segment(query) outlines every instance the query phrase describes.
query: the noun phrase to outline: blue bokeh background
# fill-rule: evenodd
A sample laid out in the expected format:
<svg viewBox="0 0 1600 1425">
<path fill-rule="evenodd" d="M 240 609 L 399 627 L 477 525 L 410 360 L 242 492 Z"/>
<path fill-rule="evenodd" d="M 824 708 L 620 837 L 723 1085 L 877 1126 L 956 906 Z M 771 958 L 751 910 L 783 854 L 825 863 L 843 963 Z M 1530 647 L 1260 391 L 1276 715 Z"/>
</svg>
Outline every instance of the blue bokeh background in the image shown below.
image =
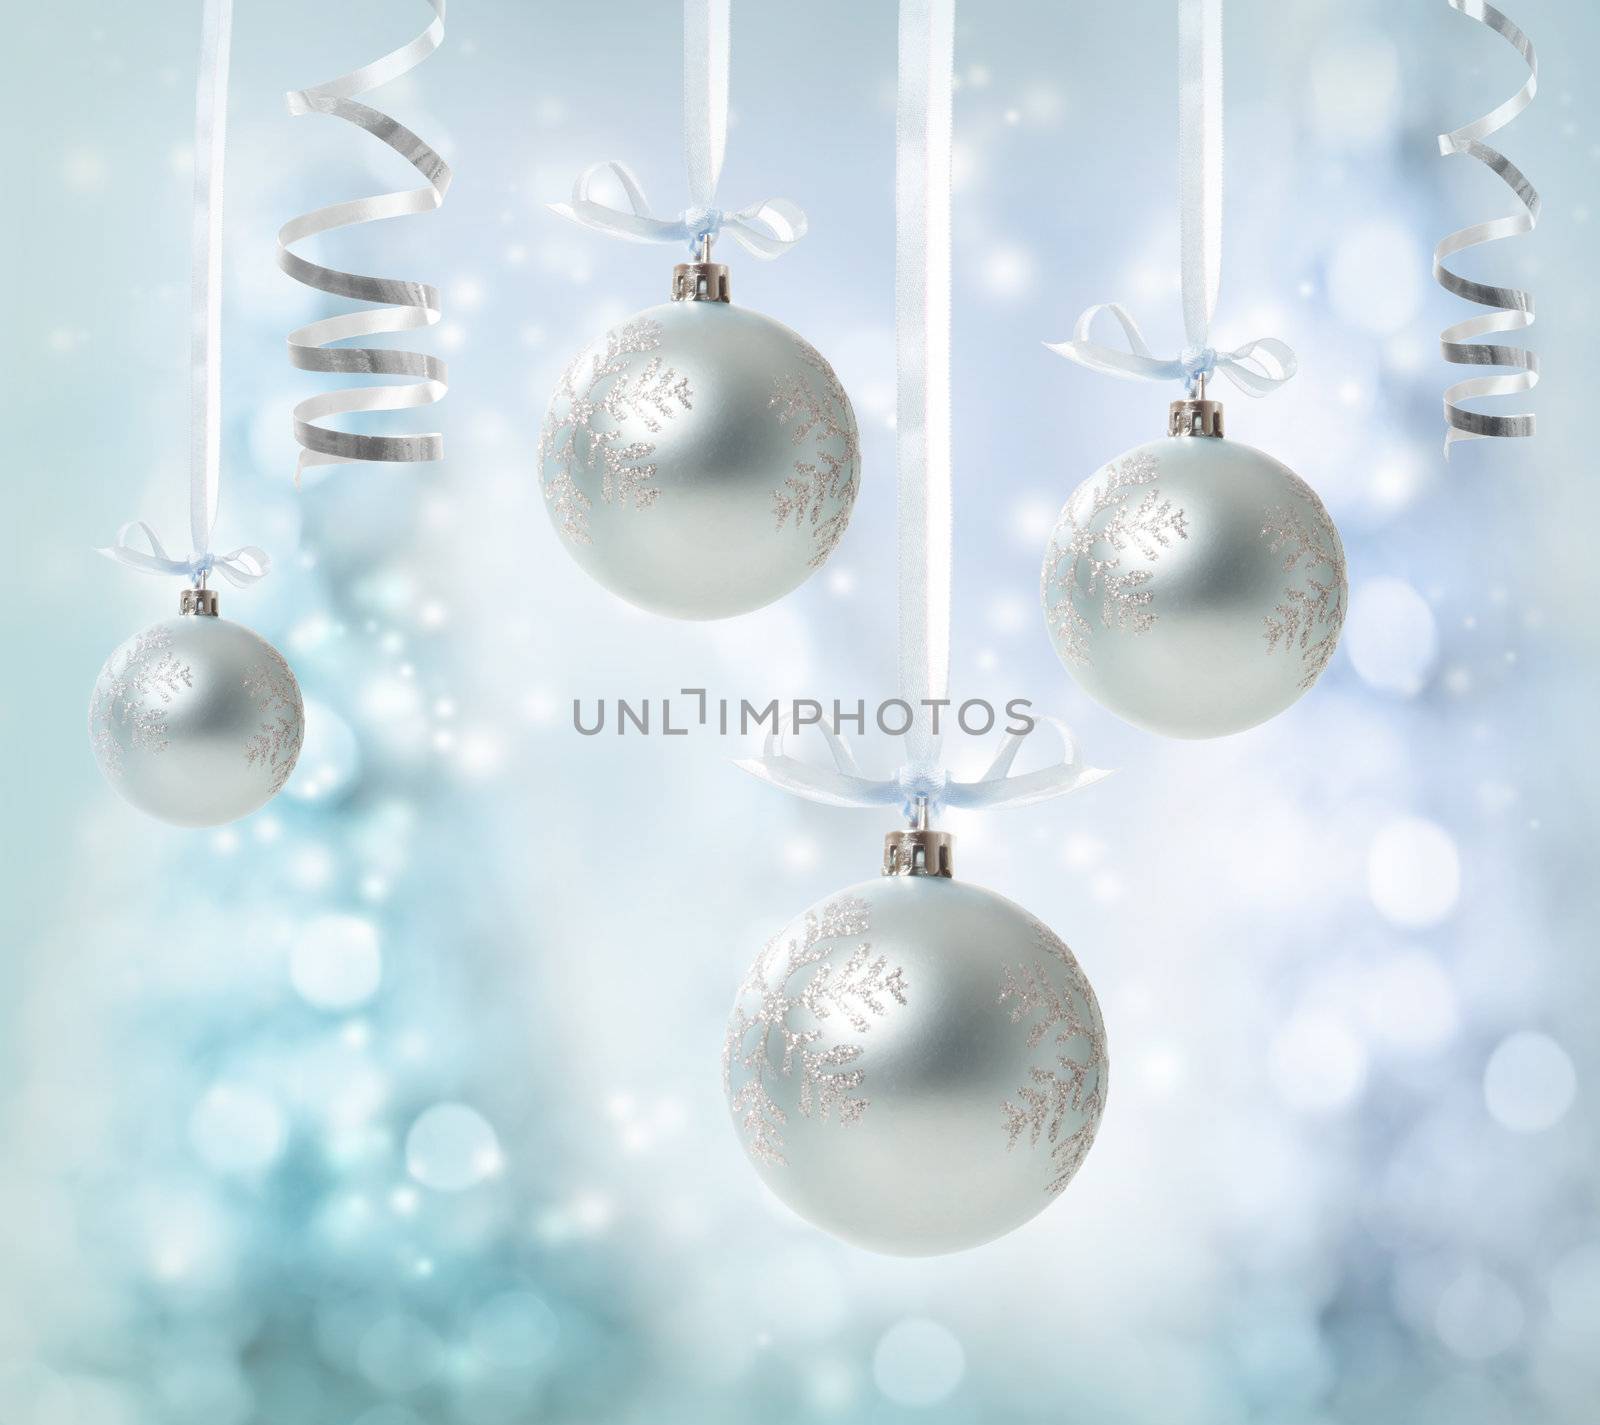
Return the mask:
<svg viewBox="0 0 1600 1425">
<path fill-rule="evenodd" d="M 731 739 L 577 737 L 573 697 L 883 697 L 893 693 L 893 6 L 737 4 L 732 128 L 722 199 L 793 196 L 813 233 L 780 263 L 734 258 L 738 298 L 800 329 L 838 366 L 864 426 L 865 484 L 853 525 L 828 568 L 782 605 L 720 626 L 669 625 L 628 611 L 576 574 L 545 519 L 531 464 L 541 406 L 566 356 L 612 320 L 662 299 L 673 253 L 606 241 L 545 212 L 589 161 L 625 158 L 663 209 L 680 208 L 678 6 L 459 0 L 443 50 L 376 100 L 448 152 L 459 176 L 442 212 L 330 238 L 327 260 L 443 286 L 449 460 L 432 468 L 344 468 L 295 490 L 288 407 L 320 382 L 287 366 L 284 333 L 327 308 L 274 269 L 273 232 L 295 211 L 410 181 L 403 163 L 348 125 L 284 114 L 281 94 L 370 59 L 422 27 L 420 3 L 240 5 L 227 214 L 227 476 L 218 546 L 267 545 L 275 575 L 225 604 L 290 656 L 311 705 L 310 745 L 286 796 L 235 828 L 190 834 L 142 822 L 98 781 L 83 730 L 86 696 L 105 653 L 171 607 L 175 590 L 92 556 L 126 518 L 184 540 L 191 104 L 198 6 L 38 6 L 11 32 L 4 319 L 7 461 L 4 957 L 0 962 L 0 1421 L 7 1425 L 504 1425 L 508 1422 L 1092 1422 L 1096 1425 L 1593 1425 L 1600 1384 L 1594 721 L 1600 502 L 1590 467 L 1600 11 L 1578 0 L 1516 0 L 1544 58 L 1543 92 L 1502 141 L 1544 192 L 1541 230 L 1462 264 L 1537 292 L 1540 435 L 1440 454 L 1438 328 L 1463 314 L 1428 278 L 1436 238 L 1509 205 L 1485 169 L 1435 153 L 1434 134 L 1491 108 L 1523 79 L 1511 50 L 1438 2 L 1233 0 L 1228 12 L 1228 213 L 1219 345 L 1277 333 L 1299 350 L 1303 374 L 1269 401 L 1229 400 L 1230 432 L 1292 464 L 1322 492 L 1345 534 L 1354 596 L 1343 647 L 1316 692 L 1271 725 L 1215 744 L 1169 744 L 1125 728 L 1081 697 L 1055 663 L 1034 602 L 1039 557 L 1058 504 L 1095 465 L 1161 429 L 1168 392 L 1093 376 L 1043 351 L 1090 302 L 1124 300 L 1161 351 L 1179 345 L 1171 3 L 967 5 L 959 30 L 954 416 L 958 475 L 954 691 L 1064 714 L 1110 779 L 1059 804 L 953 820 L 965 874 L 1030 907 L 1072 943 L 1103 1001 L 1117 1070 L 1101 1139 L 1064 1199 L 1014 1237 L 953 1259 L 879 1260 L 821 1238 L 765 1197 L 725 1124 L 717 1073 L 723 1015 L 748 959 L 797 909 L 875 869 L 882 817 L 799 805 L 730 768 Z M 955 743 L 958 774 L 991 749 Z"/>
</svg>

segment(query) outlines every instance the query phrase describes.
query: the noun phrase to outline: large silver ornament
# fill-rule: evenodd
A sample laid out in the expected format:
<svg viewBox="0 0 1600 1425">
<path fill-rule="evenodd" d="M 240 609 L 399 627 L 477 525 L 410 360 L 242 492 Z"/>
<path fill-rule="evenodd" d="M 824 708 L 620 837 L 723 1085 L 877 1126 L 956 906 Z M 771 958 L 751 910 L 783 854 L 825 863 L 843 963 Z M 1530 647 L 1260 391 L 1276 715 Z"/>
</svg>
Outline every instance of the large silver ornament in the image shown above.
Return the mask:
<svg viewBox="0 0 1600 1425">
<path fill-rule="evenodd" d="M 1208 738 L 1242 731 L 1284 711 L 1315 683 L 1335 651 L 1347 604 L 1346 564 L 1340 536 L 1317 494 L 1290 469 L 1260 451 L 1216 435 L 1182 433 L 1138 447 L 1101 468 L 1069 497 L 1052 535 L 1043 564 L 1041 594 L 1050 634 L 1060 659 L 1087 693 L 1126 721 L 1166 736 Z M 1220 433 L 1220 407 L 1204 400 L 1174 403 L 1174 424 L 1202 419 Z"/>
<path fill-rule="evenodd" d="M 762 950 L 741 986 L 728 1025 L 723 1058 L 726 1098 L 741 1144 L 768 1188 L 806 1220 L 854 1245 L 894 1255 L 931 1255 L 981 1245 L 1018 1227 L 1046 1207 L 1074 1176 L 1093 1142 L 1106 1099 L 1107 1061 L 1104 1028 L 1095 995 L 1071 951 L 1046 925 L 1000 895 L 935 874 L 888 874 L 840 892 L 807 911 Z M 940 832 L 893 835 L 890 845 L 920 836 L 949 844 Z"/>
<path fill-rule="evenodd" d="M 539 445 L 540 480 L 550 516 L 568 552 L 605 588 L 645 610 L 685 619 L 716 619 L 757 609 L 793 590 L 825 562 L 845 530 L 859 485 L 859 438 L 852 406 L 832 368 L 816 350 L 781 323 L 726 302 L 726 268 L 707 263 L 680 265 L 679 273 L 711 274 L 717 286 L 641 313 L 609 331 L 568 364 L 551 399 Z"/>
<path fill-rule="evenodd" d="M 101 670 L 91 702 L 89 723 L 93 752 L 103 774 L 125 800 L 153 817 L 182 826 L 210 826 L 232 821 L 253 812 L 283 788 L 299 756 L 304 730 L 302 697 L 290 666 L 272 646 L 244 626 L 204 612 L 188 612 L 145 629 L 114 651 Z M 201 589 L 186 594 L 186 607 L 194 606 L 215 608 L 215 595 Z"/>
</svg>

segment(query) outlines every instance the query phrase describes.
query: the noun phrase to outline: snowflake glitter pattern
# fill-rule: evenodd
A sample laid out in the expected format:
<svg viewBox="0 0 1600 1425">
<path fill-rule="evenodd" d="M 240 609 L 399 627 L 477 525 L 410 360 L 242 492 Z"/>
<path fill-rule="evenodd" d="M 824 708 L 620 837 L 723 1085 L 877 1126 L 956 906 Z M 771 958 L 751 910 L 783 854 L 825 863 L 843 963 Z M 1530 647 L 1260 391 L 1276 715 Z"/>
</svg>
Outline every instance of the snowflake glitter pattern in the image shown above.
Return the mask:
<svg viewBox="0 0 1600 1425">
<path fill-rule="evenodd" d="M 1051 1175 L 1044 1191 L 1051 1197 L 1061 1192 L 1076 1173 L 1091 1147 L 1103 1109 L 1108 1064 L 1103 1030 L 1087 978 L 1064 943 L 1042 924 L 1036 930 L 1038 954 L 1032 962 L 1005 969 L 997 1002 L 1009 1006 L 1012 1024 L 1027 1024 L 1026 1043 L 1031 1051 L 1053 1035 L 1054 1066 L 1030 1068 L 1028 1081 L 1000 1106 L 1009 1152 L 1026 1136 L 1030 1147 L 1037 1148 L 1042 1139 L 1051 1146 Z M 1080 1043 L 1085 1046 L 1081 1059 L 1071 1051 Z M 1064 971 L 1065 987 L 1056 980 Z M 1067 1131 L 1075 1115 L 1078 1123 Z"/>
<path fill-rule="evenodd" d="M 793 473 L 772 496 L 777 529 L 781 531 L 792 516 L 797 530 L 810 525 L 814 545 L 808 564 L 811 569 L 822 567 L 844 534 L 856 497 L 860 455 L 858 434 L 846 393 L 828 361 L 801 339 L 795 338 L 796 355 L 816 375 L 816 384 L 799 371 L 776 377 L 769 402 L 780 424 L 788 425 L 797 447 L 811 441 L 814 459 L 796 459 Z"/>
<path fill-rule="evenodd" d="M 258 730 L 245 743 L 245 758 L 248 765 L 264 767 L 271 775 L 271 794 L 276 795 L 283 788 L 297 761 L 303 741 L 303 716 L 296 682 L 287 663 L 275 648 L 264 646 L 264 662 L 244 678 L 244 688 L 254 701 L 263 718 Z"/>
<path fill-rule="evenodd" d="M 561 375 L 556 398 L 565 397 L 565 413 L 558 415 L 554 400 L 541 430 L 538 458 L 542 471 L 554 460 L 561 468 L 544 478 L 544 492 L 564 536 L 576 543 L 592 543 L 587 517 L 594 503 L 578 484 L 578 475 L 600 473 L 600 497 L 605 503 L 644 509 L 655 503 L 661 491 L 655 486 L 654 443 L 647 441 L 622 442 L 621 425 L 631 417 L 655 435 L 681 410 L 691 410 L 693 393 L 688 380 L 655 356 L 635 371 L 633 358 L 655 351 L 662 343 L 662 326 L 644 318 L 614 329 L 604 336 L 604 351 L 586 351 L 573 360 Z M 601 415 L 612 423 L 608 429 L 595 424 Z"/>
<path fill-rule="evenodd" d="M 1161 497 L 1157 489 L 1147 489 L 1137 505 L 1131 503 L 1135 492 L 1152 484 L 1159 476 L 1159 464 L 1151 454 L 1139 452 L 1106 466 L 1105 479 L 1070 499 L 1048 549 L 1041 575 L 1041 597 L 1046 606 L 1051 634 L 1063 659 L 1080 667 L 1090 663 L 1091 624 L 1075 605 L 1074 593 L 1101 594 L 1100 615 L 1105 628 L 1137 634 L 1151 630 L 1157 619 L 1152 592 L 1142 587 L 1152 578 L 1150 569 L 1123 569 L 1123 555 L 1133 550 L 1151 562 L 1176 539 L 1188 539 L 1186 512 Z"/>
<path fill-rule="evenodd" d="M 152 696 L 169 705 L 182 689 L 192 687 L 192 671 L 173 653 L 171 635 L 159 625 L 139 633 L 114 669 L 98 684 L 91 705 L 92 744 L 107 775 L 118 778 L 123 772 L 123 747 L 114 729 L 118 723 L 127 729 L 129 746 L 135 749 L 161 753 L 169 747 L 166 709 L 147 705 L 145 700 Z"/>
<path fill-rule="evenodd" d="M 1263 634 L 1269 651 L 1298 648 L 1302 658 L 1302 674 L 1298 686 L 1307 691 L 1316 681 L 1334 654 L 1344 616 L 1347 587 L 1346 562 L 1338 532 L 1317 494 L 1300 477 L 1291 477 L 1294 493 L 1303 501 L 1304 515 L 1286 506 L 1270 507 L 1263 515 L 1262 535 L 1272 552 L 1283 554 L 1282 572 L 1297 575 L 1297 582 L 1287 588 L 1273 613 L 1265 616 Z"/>
<path fill-rule="evenodd" d="M 862 1035 L 895 1004 L 908 1004 L 902 970 L 888 968 L 886 956 L 873 957 L 869 942 L 861 941 L 842 964 L 824 963 L 839 941 L 862 935 L 871 929 L 868 903 L 857 897 L 843 896 L 806 915 L 803 934 L 796 939 L 773 938 L 760 953 L 739 991 L 725 1041 L 722 1064 L 724 1088 L 754 1156 L 769 1165 L 786 1166 L 782 1129 L 788 1117 L 769 1092 L 770 1075 L 799 1076 L 798 1109 L 803 1116 L 826 1120 L 831 1110 L 841 1126 L 859 1121 L 871 1101 L 857 1094 L 864 1081 L 863 1071 L 850 1067 L 863 1053 L 859 1043 L 838 1042 L 822 1047 L 822 1023 L 837 1016 Z M 817 1022 L 814 1027 L 796 1027 L 793 1016 L 800 1009 Z M 735 1063 L 749 1075 L 736 1092 L 731 1088 Z M 797 988 L 791 982 L 814 966 L 814 972 Z M 745 1008 L 746 999 L 756 1002 L 753 1013 Z"/>
</svg>

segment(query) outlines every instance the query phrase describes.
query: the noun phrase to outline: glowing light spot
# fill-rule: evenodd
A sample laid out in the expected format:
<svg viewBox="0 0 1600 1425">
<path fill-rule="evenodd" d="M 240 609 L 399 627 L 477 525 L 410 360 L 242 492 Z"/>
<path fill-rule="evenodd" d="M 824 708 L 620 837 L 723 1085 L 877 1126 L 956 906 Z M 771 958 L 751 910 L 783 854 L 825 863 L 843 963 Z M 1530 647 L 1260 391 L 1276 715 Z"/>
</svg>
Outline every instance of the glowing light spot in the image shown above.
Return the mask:
<svg viewBox="0 0 1600 1425">
<path fill-rule="evenodd" d="M 1276 1035 L 1271 1047 L 1271 1071 L 1273 1084 L 1286 1103 L 1300 1111 L 1325 1114 L 1343 1108 L 1354 1100 L 1366 1083 L 1367 1055 L 1362 1042 L 1339 1017 L 1320 1010 L 1303 1010 L 1292 1016 Z"/>
<path fill-rule="evenodd" d="M 1404 816 L 1381 828 L 1369 849 L 1367 872 L 1369 894 L 1379 913 L 1394 924 L 1410 928 L 1420 928 L 1439 924 L 1455 910 L 1460 891 L 1461 873 L 1456 843 L 1443 828 L 1425 819 Z"/>
<path fill-rule="evenodd" d="M 315 918 L 306 926 L 290 953 L 290 978 L 295 989 L 309 1004 L 324 1010 L 347 1010 L 368 1001 L 379 987 L 382 967 L 378 931 L 370 921 L 351 915 L 328 915 Z"/>
<path fill-rule="evenodd" d="M 1565 1116 L 1575 1098 L 1576 1076 L 1573 1062 L 1561 1045 L 1545 1034 L 1528 1031 L 1511 1034 L 1493 1051 L 1484 1074 L 1484 1094 L 1487 1111 L 1501 1125 L 1516 1132 L 1533 1133 L 1551 1128 Z"/>
<path fill-rule="evenodd" d="M 1434 1324 L 1441 1341 L 1456 1355 L 1466 1360 L 1486 1360 L 1503 1352 L 1516 1343 L 1522 1332 L 1525 1316 L 1522 1303 L 1510 1285 L 1497 1275 L 1479 1267 L 1470 1267 L 1460 1273 L 1442 1292 L 1436 1310 Z"/>
<path fill-rule="evenodd" d="M 409 1174 L 425 1187 L 444 1192 L 457 1192 L 473 1188 L 502 1169 L 503 1159 L 497 1136 L 488 1121 L 474 1109 L 458 1103 L 443 1103 L 429 1108 L 414 1122 L 406 1138 L 406 1161 Z"/>
<path fill-rule="evenodd" d="M 873 1358 L 873 1379 L 884 1396 L 900 1406 L 929 1407 L 944 1401 L 954 1392 L 965 1374 L 966 1360 L 960 1341 L 947 1329 L 934 1321 L 909 1317 L 890 1327 L 878 1341 Z"/>
<path fill-rule="evenodd" d="M 208 1090 L 192 1111 L 189 1124 L 190 1141 L 199 1157 L 214 1170 L 225 1173 L 254 1174 L 267 1169 L 280 1158 L 287 1139 L 287 1126 L 282 1111 L 271 1097 L 249 1086 L 220 1083 Z"/>
<path fill-rule="evenodd" d="M 1377 690 L 1403 697 L 1414 697 L 1426 684 L 1438 656 L 1438 633 L 1433 612 L 1421 595 L 1409 584 L 1398 578 L 1380 577 L 1367 580 L 1354 590 L 1343 636 L 1352 663 L 1362 680 Z"/>
</svg>

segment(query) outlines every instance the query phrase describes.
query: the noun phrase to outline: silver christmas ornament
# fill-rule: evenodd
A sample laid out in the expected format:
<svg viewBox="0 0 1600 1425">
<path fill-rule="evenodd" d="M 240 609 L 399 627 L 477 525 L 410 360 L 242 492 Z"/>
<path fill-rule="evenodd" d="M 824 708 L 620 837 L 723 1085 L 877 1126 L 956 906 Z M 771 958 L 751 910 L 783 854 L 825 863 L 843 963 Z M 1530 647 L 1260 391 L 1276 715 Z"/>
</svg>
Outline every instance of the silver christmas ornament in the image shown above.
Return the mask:
<svg viewBox="0 0 1600 1425">
<path fill-rule="evenodd" d="M 790 593 L 824 563 L 843 534 L 856 497 L 860 465 L 858 432 L 851 404 L 829 363 L 798 335 L 770 318 L 729 304 L 727 267 L 702 260 L 675 268 L 674 300 L 625 320 L 579 354 L 560 377 L 542 429 L 539 450 L 540 480 L 549 514 L 568 552 L 604 587 L 640 608 L 680 619 L 713 619 L 748 612 Z"/>
<path fill-rule="evenodd" d="M 1072 953 L 1053 932 L 1010 900 L 951 878 L 949 835 L 913 829 L 887 837 L 884 875 L 827 898 L 795 920 L 761 952 L 741 986 L 728 1025 L 723 1058 L 725 1093 L 740 1142 L 766 1185 L 801 1217 L 853 1245 L 895 1255 L 931 1255 L 972 1247 L 999 1237 L 1034 1217 L 1066 1187 L 1090 1148 L 1102 1114 L 1108 1080 L 1104 1028 L 1095 995 Z"/>
<path fill-rule="evenodd" d="M 1063 509 L 1046 551 L 1040 588 L 1049 631 L 1060 659 L 1090 697 L 1135 726 L 1174 737 L 1207 738 L 1239 732 L 1277 715 L 1310 689 L 1334 654 L 1347 604 L 1346 565 L 1340 536 L 1318 496 L 1295 472 L 1258 450 L 1223 439 L 1221 406 L 1203 397 L 1173 403 L 1168 438 L 1143 445 L 1106 465 L 1074 492 Z"/>
<path fill-rule="evenodd" d="M 184 590 L 180 616 L 151 626 L 119 647 L 103 666 L 92 697 L 89 720 L 92 749 L 102 772 L 123 798 L 148 815 L 181 826 L 208 826 L 233 821 L 259 808 L 283 787 L 295 765 L 303 741 L 303 705 L 298 685 L 287 663 L 273 647 L 244 626 L 218 617 L 216 592 L 201 588 Z"/>
</svg>

